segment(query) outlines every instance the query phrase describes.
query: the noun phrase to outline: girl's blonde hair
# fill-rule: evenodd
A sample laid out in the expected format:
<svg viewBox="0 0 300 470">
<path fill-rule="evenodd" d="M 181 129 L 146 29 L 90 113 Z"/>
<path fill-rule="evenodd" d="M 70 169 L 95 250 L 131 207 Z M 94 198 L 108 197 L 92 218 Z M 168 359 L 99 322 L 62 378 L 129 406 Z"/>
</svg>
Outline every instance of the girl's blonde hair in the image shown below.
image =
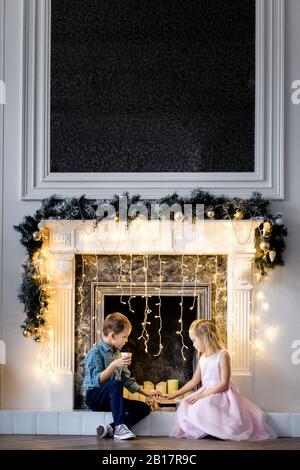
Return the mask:
<svg viewBox="0 0 300 470">
<path fill-rule="evenodd" d="M 214 322 L 209 320 L 194 320 L 190 326 L 190 330 L 192 330 L 198 338 L 200 338 L 204 345 L 205 349 L 211 349 L 215 352 L 219 350 L 224 348 L 224 346 L 221 339 L 217 328 Z"/>
</svg>

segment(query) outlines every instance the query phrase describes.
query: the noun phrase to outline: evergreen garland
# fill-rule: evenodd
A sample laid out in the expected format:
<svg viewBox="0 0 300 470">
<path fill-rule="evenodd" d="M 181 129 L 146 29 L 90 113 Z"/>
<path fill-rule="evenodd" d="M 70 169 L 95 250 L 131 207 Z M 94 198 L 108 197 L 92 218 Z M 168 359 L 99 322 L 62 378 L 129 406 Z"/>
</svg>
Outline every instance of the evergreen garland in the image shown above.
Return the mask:
<svg viewBox="0 0 300 470">
<path fill-rule="evenodd" d="M 25 216 L 22 223 L 13 228 L 21 234 L 21 242 L 27 252 L 27 260 L 23 266 L 24 271 L 18 297 L 24 305 L 25 321 L 21 326 L 24 336 L 34 335 L 34 340 L 39 341 L 38 328 L 46 322 L 42 315 L 49 303 L 45 291 L 47 280 L 38 275 L 33 258 L 44 242 L 37 236 L 44 220 L 93 220 L 97 223 L 103 219 L 104 215 L 98 216 L 97 207 L 105 203 L 112 205 L 119 216 L 119 196 L 115 194 L 111 200 L 89 200 L 83 195 L 79 198 L 66 198 L 58 201 L 54 195 L 42 201 L 42 205 L 33 216 Z M 284 238 L 287 234 L 287 229 L 282 221 L 281 214 L 273 215 L 270 211 L 270 201 L 262 198 L 259 193 L 255 193 L 248 199 L 235 198 L 231 199 L 223 196 L 215 196 L 210 193 L 199 189 L 194 189 L 189 197 L 182 197 L 175 193 L 155 201 L 142 199 L 138 194 L 130 197 L 128 193 L 123 193 L 127 198 L 127 208 L 134 204 L 143 203 L 147 208 L 150 215 L 151 205 L 156 204 L 179 205 L 183 211 L 184 204 L 192 204 L 193 210 L 193 215 L 196 215 L 196 204 L 202 204 L 204 208 L 204 218 L 212 218 L 218 220 L 229 220 L 237 218 L 250 219 L 261 218 L 262 222 L 255 232 L 255 242 L 256 250 L 254 262 L 259 273 L 263 276 L 271 269 L 284 264 L 283 253 L 286 247 Z M 270 223 L 271 229 L 263 234 L 264 222 Z M 129 217 L 129 222 L 139 215 Z M 262 242 L 267 243 L 267 247 L 262 248 Z"/>
</svg>

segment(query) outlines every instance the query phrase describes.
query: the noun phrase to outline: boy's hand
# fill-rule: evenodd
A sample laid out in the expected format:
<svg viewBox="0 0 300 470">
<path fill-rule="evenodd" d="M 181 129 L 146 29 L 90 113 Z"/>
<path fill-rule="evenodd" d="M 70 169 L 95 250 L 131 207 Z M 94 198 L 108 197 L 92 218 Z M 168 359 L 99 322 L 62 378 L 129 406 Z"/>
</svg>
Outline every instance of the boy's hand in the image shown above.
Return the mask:
<svg viewBox="0 0 300 470">
<path fill-rule="evenodd" d="M 141 392 L 144 396 L 149 397 L 158 397 L 162 395 L 160 391 L 156 390 L 150 390 L 140 389 L 140 394 Z"/>
<path fill-rule="evenodd" d="M 112 363 L 113 364 L 115 368 L 123 368 L 129 366 L 131 363 L 131 357 L 121 357 L 119 358 L 114 360 Z"/>
</svg>

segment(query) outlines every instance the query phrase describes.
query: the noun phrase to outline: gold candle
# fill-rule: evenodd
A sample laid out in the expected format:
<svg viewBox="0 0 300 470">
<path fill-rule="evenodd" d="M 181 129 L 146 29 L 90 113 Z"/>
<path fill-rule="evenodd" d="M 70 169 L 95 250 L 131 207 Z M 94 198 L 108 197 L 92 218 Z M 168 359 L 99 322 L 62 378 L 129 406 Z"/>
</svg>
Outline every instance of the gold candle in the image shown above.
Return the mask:
<svg viewBox="0 0 300 470">
<path fill-rule="evenodd" d="M 131 399 L 134 400 L 138 400 L 139 402 L 140 398 L 140 394 L 137 392 L 131 394 Z"/>
<path fill-rule="evenodd" d="M 148 381 L 144 381 L 143 386 L 144 389 L 146 390 L 150 390 L 154 389 L 154 384 L 152 382 Z"/>
<path fill-rule="evenodd" d="M 158 382 L 160 383 L 156 384 L 156 390 L 160 391 L 162 393 L 167 393 L 167 383 L 165 382 Z"/>
<path fill-rule="evenodd" d="M 179 385 L 179 381 L 176 379 L 170 379 L 172 380 L 167 380 L 167 383 L 168 393 L 171 393 L 178 390 Z"/>
</svg>

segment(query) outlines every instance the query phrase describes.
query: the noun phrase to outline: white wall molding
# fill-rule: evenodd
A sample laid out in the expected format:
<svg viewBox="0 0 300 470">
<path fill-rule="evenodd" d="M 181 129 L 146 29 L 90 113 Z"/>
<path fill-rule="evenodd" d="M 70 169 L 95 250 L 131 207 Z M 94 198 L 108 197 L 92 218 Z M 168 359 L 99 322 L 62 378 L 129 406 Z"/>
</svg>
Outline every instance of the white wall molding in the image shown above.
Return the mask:
<svg viewBox="0 0 300 470">
<path fill-rule="evenodd" d="M 168 194 L 175 189 L 181 194 L 187 194 L 195 187 L 211 190 L 216 194 L 247 197 L 255 190 L 261 192 L 265 197 L 282 199 L 284 195 L 283 181 L 284 177 L 283 132 L 284 99 L 283 88 L 284 66 L 284 0 L 256 0 L 256 109 L 255 172 L 251 173 L 50 173 L 49 129 L 50 109 L 50 42 L 51 0 L 25 0 L 24 17 L 24 92 L 22 172 L 22 200 L 38 200 L 54 193 L 59 197 L 76 196 L 85 193 L 87 197 L 111 197 L 114 192 L 120 193 L 126 190 L 140 193 L 142 197 L 153 198 Z"/>
</svg>

